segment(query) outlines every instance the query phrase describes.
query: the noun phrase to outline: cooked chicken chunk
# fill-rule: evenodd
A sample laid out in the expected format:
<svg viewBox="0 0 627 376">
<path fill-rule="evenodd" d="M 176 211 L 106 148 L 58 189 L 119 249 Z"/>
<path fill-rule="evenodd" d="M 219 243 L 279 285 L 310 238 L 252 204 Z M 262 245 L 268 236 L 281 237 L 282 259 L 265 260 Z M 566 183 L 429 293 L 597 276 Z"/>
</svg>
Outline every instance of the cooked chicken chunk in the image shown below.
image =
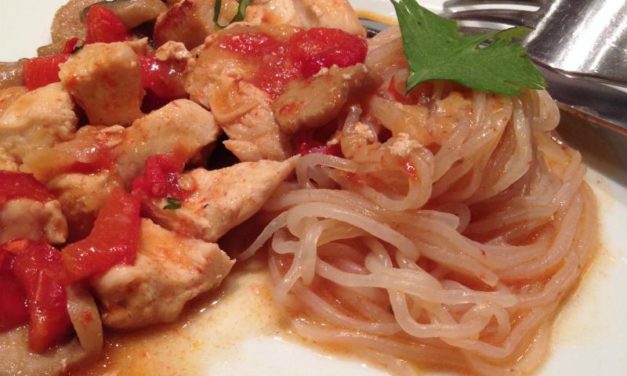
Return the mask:
<svg viewBox="0 0 627 376">
<path fill-rule="evenodd" d="M 87 355 L 86 351 L 82 348 L 77 339 L 75 339 L 70 342 L 52 349 L 43 354 L 37 354 L 33 353 L 28 350 L 28 327 L 24 326 L 6 332 L 0 333 L 0 363 L 3 367 L 0 370 L 0 376 L 50 376 L 62 374 L 70 367 L 82 361 Z"/>
<path fill-rule="evenodd" d="M 367 67 L 361 64 L 344 68 L 333 67 L 312 78 L 292 81 L 287 87 L 285 91 L 272 105 L 275 117 L 283 133 L 293 134 L 305 128 L 314 128 L 323 126 L 338 116 L 347 103 L 353 101 L 375 89 L 380 83 L 378 76 L 370 74 Z"/>
<path fill-rule="evenodd" d="M 119 42 L 121 43 L 97 43 L 87 45 L 62 65 L 59 75 L 63 84 L 85 111 L 92 125 L 125 125 L 142 116 L 140 108 L 144 92 L 142 88 L 140 66 L 138 57 L 130 44 Z"/>
<path fill-rule="evenodd" d="M 229 140 L 224 141 L 225 147 L 229 150 L 241 161 L 256 161 L 264 159 L 279 160 L 284 160 L 293 154 L 289 138 L 281 132 L 275 118 L 270 105 L 271 101 L 266 93 L 250 84 L 242 82 L 238 85 L 243 100 L 248 102 L 252 108 L 233 122 L 219 123 L 229 137 Z"/>
<path fill-rule="evenodd" d="M 320 27 L 341 29 L 350 33 L 365 36 L 365 30 L 361 25 L 356 14 L 350 4 L 348 0 L 256 0 L 247 8 L 245 21 L 255 24 L 287 24 L 307 28 Z"/>
<path fill-rule="evenodd" d="M 224 38 L 243 33 L 266 33 L 281 41 L 286 40 L 298 30 L 290 26 L 253 26 L 242 24 L 237 24 L 211 36 L 188 67 L 185 77 L 185 89 L 190 95 L 191 99 L 211 109 L 219 125 L 230 138 L 224 145 L 242 161 L 255 161 L 263 159 L 284 160 L 293 154 L 289 138 L 281 133 L 272 113 L 270 105 L 272 99 L 267 93 L 249 82 L 262 67 L 258 61 L 244 58 L 221 48 L 220 43 Z"/>
<path fill-rule="evenodd" d="M 189 60 L 192 56 L 183 43 L 173 41 L 169 41 L 159 47 L 155 52 L 155 56 L 158 60 L 163 61 L 185 61 Z"/>
<path fill-rule="evenodd" d="M 16 100 L 20 97 L 28 92 L 24 86 L 12 86 L 0 90 L 0 117 L 4 111 Z"/>
<path fill-rule="evenodd" d="M 155 200 L 148 205 L 151 216 L 163 226 L 178 233 L 212 242 L 216 241 L 229 230 L 246 220 L 256 213 L 269 198 L 275 190 L 291 173 L 297 160 L 293 158 L 282 162 L 271 161 L 245 162 L 223 169 L 211 171 L 196 169 L 184 175 L 184 179 L 191 180 L 190 186 L 195 187 L 192 195 L 183 201 L 182 207 L 176 210 L 168 210 L 162 209 L 166 204 L 165 200 Z"/>
<path fill-rule="evenodd" d="M 43 238 L 54 244 L 60 244 L 65 242 L 67 238 L 68 229 L 66 220 L 61 210 L 61 206 L 57 200 L 42 202 L 30 199 L 23 198 L 21 199 L 14 199 L 4 203 L 0 209 L 0 244 L 19 239 L 27 239 L 35 241 L 39 241 Z"/>
<path fill-rule="evenodd" d="M 157 45 L 161 45 L 170 40 L 184 43 L 187 48 L 191 49 L 203 43 L 205 37 L 215 30 L 215 26 L 213 22 L 214 14 L 214 0 L 182 0 L 171 7 L 165 12 L 158 17 L 154 27 L 153 38 Z"/>
<path fill-rule="evenodd" d="M 26 155 L 33 150 L 50 146 L 70 138 L 74 132 L 78 121 L 77 117 L 73 110 L 73 104 L 70 96 L 65 90 L 61 84 L 57 83 L 42 87 L 27 93 L 16 99 L 0 116 L 0 149 L 4 150 L 6 156 L 12 158 L 19 164 Z"/>
<path fill-rule="evenodd" d="M 147 219 L 142 219 L 141 230 L 136 262 L 132 265 L 120 265 L 111 269 L 102 276 L 95 279 L 92 284 L 103 308 L 103 321 L 110 327 L 121 329 L 144 327 L 153 324 L 173 321 L 181 312 L 185 303 L 202 293 L 218 286 L 228 273 L 234 263 L 217 245 L 194 239 L 188 239 L 164 229 Z"/>
<path fill-rule="evenodd" d="M 183 99 L 174 101 L 134 122 L 132 126 L 126 129 L 124 141 L 114 149 L 114 154 L 118 156 L 117 161 L 118 171 L 125 184 L 130 185 L 133 179 L 140 174 L 144 166 L 145 161 L 149 156 L 157 154 L 175 153 L 187 161 L 203 148 L 216 140 L 220 132 L 219 128 L 215 124 L 212 114 L 192 101 Z"/>
<path fill-rule="evenodd" d="M 70 239 L 79 239 L 89 234 L 96 216 L 104 201 L 108 197 L 112 190 L 120 186 L 121 184 L 113 173 L 105 170 L 96 174 L 83 174 L 73 173 L 60 175 L 48 183 L 47 187 L 57 198 L 71 230 Z"/>
<path fill-rule="evenodd" d="M 15 160 L 2 149 L 0 147 L 0 171 L 11 171 L 15 172 L 19 171 L 19 167 Z"/>
<path fill-rule="evenodd" d="M 104 169 L 110 168 L 113 163 L 111 149 L 120 144 L 124 140 L 125 129 L 121 126 L 102 127 L 92 126 L 82 126 L 70 140 L 58 143 L 51 147 L 34 150 L 25 157 L 21 169 L 32 174 L 39 181 L 45 183 L 62 174 L 71 172 L 94 173 Z"/>
</svg>

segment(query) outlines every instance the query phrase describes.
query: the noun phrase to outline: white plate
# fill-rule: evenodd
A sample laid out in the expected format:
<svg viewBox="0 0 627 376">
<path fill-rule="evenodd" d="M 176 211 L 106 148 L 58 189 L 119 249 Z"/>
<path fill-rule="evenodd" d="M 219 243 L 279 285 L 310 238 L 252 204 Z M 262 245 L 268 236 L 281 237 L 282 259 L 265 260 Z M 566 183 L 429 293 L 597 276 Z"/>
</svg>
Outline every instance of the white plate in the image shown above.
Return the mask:
<svg viewBox="0 0 627 376">
<path fill-rule="evenodd" d="M 206 310 L 201 303 L 197 308 L 199 312 L 170 327 L 136 334 L 132 346 L 117 338 L 122 345 L 116 350 L 118 374 L 180 374 L 305 376 L 310 375 L 346 375 L 363 376 L 386 375 L 384 371 L 365 365 L 358 359 L 326 353 L 279 336 L 284 321 L 271 303 L 262 273 L 242 274 L 232 279 L 219 303 Z M 627 238 L 627 141 L 619 136 L 588 128 L 576 128 L 562 125 L 559 130 L 584 153 L 584 158 L 590 168 L 587 178 L 598 198 L 602 230 L 602 246 L 593 264 L 578 289 L 562 308 L 554 328 L 552 349 L 539 375 L 611 375 L 626 374 L 627 346 Z M 49 42 L 48 31 L 54 12 L 65 0 L 0 0 L 0 38 L 1 42 L 0 61 L 8 61 L 35 55 L 36 47 Z M 354 7 L 394 16 L 389 0 L 353 0 Z M 432 0 L 421 2 L 436 10 L 442 1 Z"/>
</svg>

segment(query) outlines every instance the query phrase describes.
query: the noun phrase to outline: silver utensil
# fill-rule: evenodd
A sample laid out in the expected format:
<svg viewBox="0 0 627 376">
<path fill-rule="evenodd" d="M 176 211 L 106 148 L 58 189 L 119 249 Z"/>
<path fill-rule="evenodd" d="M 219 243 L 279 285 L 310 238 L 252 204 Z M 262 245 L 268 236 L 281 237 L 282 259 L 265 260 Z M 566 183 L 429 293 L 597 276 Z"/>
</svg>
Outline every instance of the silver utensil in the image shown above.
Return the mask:
<svg viewBox="0 0 627 376">
<path fill-rule="evenodd" d="M 443 5 L 444 15 L 459 21 L 462 27 L 471 32 L 499 29 L 515 26 L 526 26 L 534 29 L 523 42 L 527 49 L 528 56 L 539 65 L 547 80 L 548 90 L 563 110 L 584 118 L 590 122 L 627 135 L 627 93 L 602 84 L 602 82 L 620 86 L 627 90 L 627 0 L 446 0 Z"/>
<path fill-rule="evenodd" d="M 444 16 L 462 21 L 462 26 L 467 26 L 470 21 L 489 23 L 483 27 L 498 28 L 516 26 L 526 26 L 534 29 L 523 42 L 527 48 L 529 57 L 540 64 L 571 75 L 598 79 L 614 84 L 627 85 L 627 0 L 556 0 L 552 1 L 532 0 L 449 0 L 444 2 Z"/>
</svg>

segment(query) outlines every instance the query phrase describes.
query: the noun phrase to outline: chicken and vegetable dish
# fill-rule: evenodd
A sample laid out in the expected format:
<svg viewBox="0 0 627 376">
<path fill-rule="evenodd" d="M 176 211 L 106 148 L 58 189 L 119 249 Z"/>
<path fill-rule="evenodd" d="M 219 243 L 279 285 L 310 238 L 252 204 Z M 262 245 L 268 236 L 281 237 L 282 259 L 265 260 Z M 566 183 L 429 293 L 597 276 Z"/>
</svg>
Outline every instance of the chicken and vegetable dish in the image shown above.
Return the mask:
<svg viewBox="0 0 627 376">
<path fill-rule="evenodd" d="M 100 358 L 108 330 L 129 331 L 177 320 L 190 300 L 220 286 L 235 264 L 264 251 L 276 302 L 292 319 L 292 329 L 306 338 L 347 346 L 397 374 L 410 374 L 417 364 L 479 374 L 523 374 L 535 369 L 544 356 L 551 322 L 593 255 L 596 223 L 594 199 L 584 180 L 580 154 L 561 142 L 553 131 L 560 119 L 556 105 L 543 89 L 543 79 L 513 41 L 515 33 L 470 37 L 459 34 L 454 23 L 434 15 L 411 0 L 394 1 L 400 25 L 369 37 L 347 0 L 71 0 L 55 13 L 50 44 L 39 48 L 37 57 L 0 66 L 0 375 L 57 375 Z M 256 240 L 241 250 L 225 252 L 219 241 L 245 224 Z"/>
</svg>

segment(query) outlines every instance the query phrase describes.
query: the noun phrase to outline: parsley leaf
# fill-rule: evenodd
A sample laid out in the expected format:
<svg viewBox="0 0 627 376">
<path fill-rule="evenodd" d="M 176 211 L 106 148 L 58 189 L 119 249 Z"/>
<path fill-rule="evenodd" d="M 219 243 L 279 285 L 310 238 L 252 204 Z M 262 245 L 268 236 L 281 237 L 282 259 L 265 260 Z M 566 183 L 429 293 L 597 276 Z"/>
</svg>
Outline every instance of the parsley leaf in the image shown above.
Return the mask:
<svg viewBox="0 0 627 376">
<path fill-rule="evenodd" d="M 481 91 L 507 95 L 520 95 L 523 88 L 540 89 L 546 87 L 543 76 L 526 56 L 526 48 L 511 42 L 524 36 L 529 29 L 517 28 L 477 35 L 466 35 L 459 32 L 456 22 L 439 16 L 422 7 L 414 0 L 391 0 L 395 8 L 403 39 L 404 50 L 410 66 L 410 73 L 407 83 L 407 91 L 424 81 L 438 79 L 455 81 L 467 87 Z M 488 46 L 481 47 L 485 42 L 491 42 Z"/>
<path fill-rule="evenodd" d="M 251 0 L 241 0 L 239 4 L 237 13 L 231 21 L 226 25 L 221 25 L 219 22 L 219 17 L 221 12 L 222 2 L 221 0 L 216 0 L 214 7 L 214 14 L 213 21 L 217 29 L 221 29 L 225 28 L 229 24 L 235 22 L 243 21 L 245 17 L 246 9 L 250 3 Z"/>
<path fill-rule="evenodd" d="M 181 208 L 182 205 L 181 204 L 180 200 L 177 199 L 172 197 L 169 197 L 165 199 L 167 203 L 163 208 L 163 209 L 168 210 L 175 210 Z"/>
</svg>

